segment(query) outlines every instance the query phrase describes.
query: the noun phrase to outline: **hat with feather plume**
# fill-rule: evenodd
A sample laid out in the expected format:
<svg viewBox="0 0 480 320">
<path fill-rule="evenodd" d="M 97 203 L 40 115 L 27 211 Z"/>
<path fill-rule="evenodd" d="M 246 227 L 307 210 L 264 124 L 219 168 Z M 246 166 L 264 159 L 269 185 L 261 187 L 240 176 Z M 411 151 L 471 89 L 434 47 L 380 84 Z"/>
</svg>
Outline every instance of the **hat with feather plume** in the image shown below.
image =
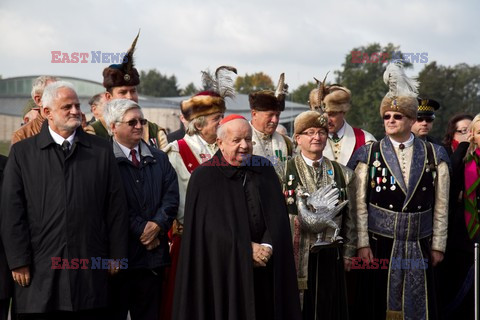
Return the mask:
<svg viewBox="0 0 480 320">
<path fill-rule="evenodd" d="M 412 119 L 417 119 L 418 101 L 417 102 L 418 89 L 418 82 L 414 79 L 408 77 L 405 73 L 403 66 L 401 62 L 395 62 L 389 64 L 384 72 L 383 79 L 385 83 L 389 86 L 389 90 L 381 102 L 380 111 L 382 118 L 387 111 L 392 111 L 399 112 Z"/>
<path fill-rule="evenodd" d="M 309 97 L 309 104 L 312 109 L 317 109 L 323 106 L 325 112 L 349 112 L 351 105 L 351 94 L 350 90 L 343 86 L 338 84 L 326 85 L 326 80 L 328 73 L 327 74 L 322 82 L 315 78 L 314 78 L 318 86 L 310 92 Z"/>
<path fill-rule="evenodd" d="M 107 90 L 114 87 L 127 86 L 135 86 L 139 85 L 140 81 L 139 74 L 137 70 L 134 66 L 134 62 L 133 55 L 135 51 L 135 47 L 139 36 L 140 31 L 139 31 L 126 55 L 125 55 L 122 64 L 113 64 L 109 66 L 103 70 L 103 85 Z"/>
<path fill-rule="evenodd" d="M 262 90 L 250 93 L 249 96 L 249 100 L 250 108 L 257 111 L 284 111 L 285 107 L 285 99 L 288 92 L 288 86 L 285 82 L 285 75 L 286 74 L 282 73 L 279 78 L 276 90 L 275 91 L 269 90 Z"/>
<path fill-rule="evenodd" d="M 233 99 L 235 96 L 234 79 L 237 72 L 236 68 L 229 66 L 222 66 L 217 68 L 214 75 L 211 74 L 207 71 L 202 71 L 202 80 L 205 90 L 200 92 L 188 99 L 181 102 L 181 111 L 186 120 L 190 121 L 198 117 L 207 115 L 219 112 L 224 113 L 226 110 L 225 99 L 228 97 Z"/>
</svg>

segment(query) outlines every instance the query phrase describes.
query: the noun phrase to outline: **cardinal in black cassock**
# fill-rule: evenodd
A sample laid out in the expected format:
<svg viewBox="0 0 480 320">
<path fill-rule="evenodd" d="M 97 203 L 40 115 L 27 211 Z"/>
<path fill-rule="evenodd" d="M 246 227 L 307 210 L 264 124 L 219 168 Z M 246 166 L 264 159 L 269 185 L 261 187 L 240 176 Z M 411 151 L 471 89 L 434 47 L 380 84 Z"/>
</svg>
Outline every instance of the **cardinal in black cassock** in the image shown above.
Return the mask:
<svg viewBox="0 0 480 320">
<path fill-rule="evenodd" d="M 215 320 L 253 320 L 278 319 L 293 320 L 301 318 L 300 307 L 287 210 L 280 184 L 272 164 L 265 158 L 250 155 L 252 150 L 251 129 L 247 121 L 241 116 L 232 115 L 222 120 L 217 140 L 220 150 L 208 161 L 194 171 L 189 182 L 186 198 L 184 231 L 175 288 L 173 319 L 178 320 L 196 319 Z M 260 265 L 256 260 L 258 256 L 252 243 L 266 245 L 273 248 L 271 255 L 261 256 Z"/>
</svg>

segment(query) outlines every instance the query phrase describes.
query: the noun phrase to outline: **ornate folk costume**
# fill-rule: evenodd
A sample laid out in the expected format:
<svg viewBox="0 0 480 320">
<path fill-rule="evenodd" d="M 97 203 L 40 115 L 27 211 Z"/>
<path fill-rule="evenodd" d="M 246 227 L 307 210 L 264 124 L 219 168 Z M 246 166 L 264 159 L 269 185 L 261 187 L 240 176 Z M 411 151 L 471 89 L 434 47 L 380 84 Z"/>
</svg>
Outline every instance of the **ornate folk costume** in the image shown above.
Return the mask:
<svg viewBox="0 0 480 320">
<path fill-rule="evenodd" d="M 365 270 L 362 295 L 364 299 L 368 319 L 385 319 L 385 310 L 388 319 L 436 319 L 432 267 L 430 260 L 431 250 L 444 252 L 446 246 L 449 181 L 448 156 L 442 147 L 425 142 L 412 136 L 407 142 L 400 144 L 386 137 L 380 141 L 359 149 L 349 165 L 351 167 L 358 163 L 355 172 L 357 176 L 358 248 L 371 247 L 374 257 L 380 259 L 389 259 L 389 270 Z"/>
<path fill-rule="evenodd" d="M 348 319 L 344 272 L 344 264 L 343 257 L 353 257 L 356 252 L 357 235 L 356 231 L 354 174 L 351 169 L 323 157 L 318 168 L 312 167 L 312 161 L 300 154 L 287 162 L 284 190 L 287 201 L 293 241 L 295 262 L 297 271 L 297 278 L 300 291 L 300 296 L 303 303 L 303 319 Z M 303 186 L 310 194 L 319 188 L 327 184 L 332 184 L 341 190 L 340 200 L 350 200 L 349 204 L 338 214 L 334 220 L 341 228 L 340 234 L 344 240 L 344 244 L 333 247 L 322 248 L 318 253 L 313 253 L 309 250 L 318 236 L 301 229 L 298 219 L 298 210 L 296 202 L 295 191 L 298 185 Z M 332 227 L 322 233 L 322 239 L 329 242 L 334 234 Z"/>
</svg>

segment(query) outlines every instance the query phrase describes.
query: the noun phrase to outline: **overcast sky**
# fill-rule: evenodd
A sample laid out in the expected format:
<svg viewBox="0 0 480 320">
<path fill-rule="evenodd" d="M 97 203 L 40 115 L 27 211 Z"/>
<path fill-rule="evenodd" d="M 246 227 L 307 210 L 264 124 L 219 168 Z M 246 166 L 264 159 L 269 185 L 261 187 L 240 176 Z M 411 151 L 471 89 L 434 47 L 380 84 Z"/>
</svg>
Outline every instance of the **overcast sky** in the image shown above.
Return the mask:
<svg viewBox="0 0 480 320">
<path fill-rule="evenodd" d="M 356 47 L 378 42 L 383 46 L 390 42 L 401 47 L 402 52 L 427 53 L 429 62 L 436 61 L 442 65 L 453 65 L 464 62 L 471 65 L 479 64 L 480 50 L 480 1 L 421 1 L 417 0 L 385 1 L 262 0 L 212 1 L 167 0 L 148 1 L 121 0 L 109 1 L 94 0 L 69 1 L 0 0 L 0 74 L 3 78 L 41 74 L 72 76 L 101 82 L 103 70 L 109 63 L 91 63 L 91 55 L 86 63 L 51 63 L 53 50 L 67 53 L 96 51 L 121 53 L 127 51 L 139 28 L 141 32 L 135 57 L 138 70 L 156 69 L 167 76 L 175 75 L 181 88 L 192 82 L 200 86 L 200 71 L 208 68 L 212 70 L 221 65 L 236 66 L 240 75 L 264 71 L 276 82 L 281 71 L 286 73 L 286 81 L 292 89 L 317 77 L 322 77 L 328 71 L 340 70 L 347 53 Z M 414 75 L 423 69 L 424 64 L 414 64 Z"/>
</svg>

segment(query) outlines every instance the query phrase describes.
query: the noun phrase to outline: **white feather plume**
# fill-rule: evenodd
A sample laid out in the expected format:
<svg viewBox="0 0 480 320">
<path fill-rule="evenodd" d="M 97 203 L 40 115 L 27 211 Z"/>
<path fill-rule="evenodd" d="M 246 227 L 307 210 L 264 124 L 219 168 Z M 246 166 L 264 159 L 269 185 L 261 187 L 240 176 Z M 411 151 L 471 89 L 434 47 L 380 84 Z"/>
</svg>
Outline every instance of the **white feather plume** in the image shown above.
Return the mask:
<svg viewBox="0 0 480 320">
<path fill-rule="evenodd" d="M 281 95 L 286 96 L 288 93 L 288 84 L 285 84 L 285 75 L 286 74 L 282 73 L 279 78 L 279 79 L 275 93 L 275 97 L 277 98 L 281 96 Z"/>
<path fill-rule="evenodd" d="M 387 97 L 394 98 L 402 96 L 417 97 L 418 93 L 418 88 L 419 84 L 417 80 L 409 77 L 405 74 L 403 66 L 401 62 L 396 62 L 388 65 L 384 73 L 383 77 L 384 81 L 389 87 L 389 92 L 387 93 Z"/>
<path fill-rule="evenodd" d="M 215 75 L 210 74 L 208 71 L 202 71 L 202 80 L 204 87 L 208 90 L 214 91 L 218 94 L 223 98 L 229 97 L 234 99 L 235 95 L 235 91 L 234 87 L 235 79 L 235 75 L 237 74 L 237 70 L 233 67 L 227 66 L 222 66 L 216 69 Z"/>
</svg>

